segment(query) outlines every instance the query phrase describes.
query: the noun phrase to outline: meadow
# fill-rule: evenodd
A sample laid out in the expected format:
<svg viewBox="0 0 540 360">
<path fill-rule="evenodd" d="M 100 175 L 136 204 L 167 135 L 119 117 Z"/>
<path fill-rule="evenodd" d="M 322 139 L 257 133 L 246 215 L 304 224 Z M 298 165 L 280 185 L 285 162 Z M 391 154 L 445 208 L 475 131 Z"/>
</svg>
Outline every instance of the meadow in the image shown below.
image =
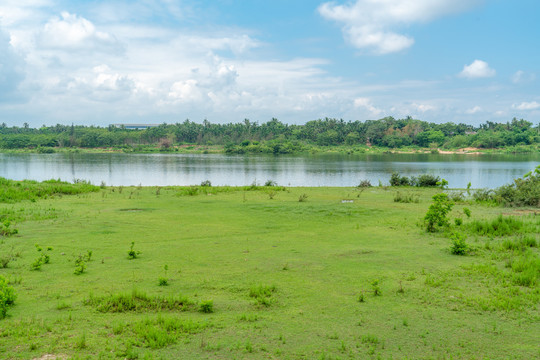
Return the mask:
<svg viewBox="0 0 540 360">
<path fill-rule="evenodd" d="M 5 317 L 0 320 L 0 359 L 86 359 L 428 359 L 530 359 L 540 357 L 539 337 L 540 331 L 540 219 L 538 210 L 530 207 L 506 208 L 457 196 L 442 225 L 428 232 L 424 218 L 440 189 L 407 187 L 315 188 L 264 186 L 230 187 L 88 187 L 81 191 L 66 189 L 61 196 L 43 190 L 36 195 L 0 204 L 0 219 L 10 232 L 0 236 L 0 278 L 5 278 L 3 288 L 12 288 L 17 297 L 5 307 Z"/>
</svg>

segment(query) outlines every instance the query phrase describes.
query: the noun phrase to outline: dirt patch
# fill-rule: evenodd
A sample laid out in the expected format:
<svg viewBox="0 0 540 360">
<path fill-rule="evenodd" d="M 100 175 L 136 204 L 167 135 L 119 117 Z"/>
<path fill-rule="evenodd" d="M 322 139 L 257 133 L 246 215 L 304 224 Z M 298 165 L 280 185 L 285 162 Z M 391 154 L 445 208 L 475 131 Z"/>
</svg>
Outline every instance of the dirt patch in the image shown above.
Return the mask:
<svg viewBox="0 0 540 360">
<path fill-rule="evenodd" d="M 34 358 L 33 360 L 64 360 L 68 358 L 66 355 L 58 355 L 50 354 L 46 354 L 38 358 Z"/>
</svg>

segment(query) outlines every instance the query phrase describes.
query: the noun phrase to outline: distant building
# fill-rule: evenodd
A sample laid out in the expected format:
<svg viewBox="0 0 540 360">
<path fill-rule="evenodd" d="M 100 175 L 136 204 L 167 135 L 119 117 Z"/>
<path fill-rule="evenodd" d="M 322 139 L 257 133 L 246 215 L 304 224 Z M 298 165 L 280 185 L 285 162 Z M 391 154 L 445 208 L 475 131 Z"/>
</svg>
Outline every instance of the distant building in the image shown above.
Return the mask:
<svg viewBox="0 0 540 360">
<path fill-rule="evenodd" d="M 134 130 L 148 129 L 149 128 L 157 127 L 160 125 L 158 124 L 111 124 L 114 126 L 120 128 L 122 128 Z"/>
</svg>

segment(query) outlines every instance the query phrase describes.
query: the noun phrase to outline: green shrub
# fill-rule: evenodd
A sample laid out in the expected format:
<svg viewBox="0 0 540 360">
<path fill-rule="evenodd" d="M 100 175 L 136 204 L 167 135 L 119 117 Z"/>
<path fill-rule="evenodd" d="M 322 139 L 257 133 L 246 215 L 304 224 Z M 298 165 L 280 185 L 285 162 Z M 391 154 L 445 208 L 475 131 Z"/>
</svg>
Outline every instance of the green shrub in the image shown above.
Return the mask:
<svg viewBox="0 0 540 360">
<path fill-rule="evenodd" d="M 450 248 L 451 253 L 454 255 L 466 255 L 469 249 L 468 245 L 467 245 L 465 236 L 462 234 L 458 233 L 454 233 L 452 236 L 452 244 Z"/>
<path fill-rule="evenodd" d="M 0 222 L 0 236 L 3 236 L 8 237 L 14 235 L 18 233 L 18 229 L 11 227 L 11 221 L 8 219 L 4 219 L 4 220 Z"/>
<path fill-rule="evenodd" d="M 14 287 L 9 286 L 9 282 L 0 274 L 0 319 L 6 318 L 7 312 L 9 307 L 13 306 L 17 296 L 13 288 Z"/>
<path fill-rule="evenodd" d="M 470 218 L 471 217 L 471 213 L 470 209 L 469 209 L 465 207 L 463 209 L 463 213 L 468 217 L 466 218 Z"/>
<path fill-rule="evenodd" d="M 433 196 L 433 202 L 430 206 L 424 218 L 426 226 L 426 230 L 429 232 L 433 232 L 437 231 L 437 228 L 450 226 L 447 215 L 451 210 L 454 204 L 448 199 L 448 195 L 444 193 L 440 193 Z"/>
<path fill-rule="evenodd" d="M 494 198 L 499 202 L 506 206 L 529 206 L 540 207 L 540 164 L 532 171 L 524 175 L 524 177 L 516 179 L 513 184 L 504 185 L 498 188 L 494 192 Z"/>
<path fill-rule="evenodd" d="M 205 313 L 212 313 L 214 312 L 213 307 L 213 301 L 211 300 L 206 300 L 208 301 L 203 301 L 201 302 L 199 307 L 199 311 Z"/>
<path fill-rule="evenodd" d="M 456 226 L 461 226 L 463 224 L 463 220 L 461 218 L 458 218 L 454 219 L 454 222 Z"/>
<path fill-rule="evenodd" d="M 159 287 L 160 286 L 166 286 L 170 285 L 168 283 L 168 279 L 164 277 L 160 277 L 158 280 Z"/>
<path fill-rule="evenodd" d="M 410 186 L 411 184 L 411 182 L 409 178 L 404 176 L 400 176 L 400 174 L 395 172 L 391 174 L 390 183 L 391 186 Z"/>
<path fill-rule="evenodd" d="M 372 186 L 372 185 L 370 181 L 368 180 L 361 180 L 358 186 L 356 187 L 361 188 L 373 187 Z"/>
<path fill-rule="evenodd" d="M 298 201 L 301 202 L 306 202 L 308 197 L 308 195 L 304 193 L 300 195 Z"/>
</svg>

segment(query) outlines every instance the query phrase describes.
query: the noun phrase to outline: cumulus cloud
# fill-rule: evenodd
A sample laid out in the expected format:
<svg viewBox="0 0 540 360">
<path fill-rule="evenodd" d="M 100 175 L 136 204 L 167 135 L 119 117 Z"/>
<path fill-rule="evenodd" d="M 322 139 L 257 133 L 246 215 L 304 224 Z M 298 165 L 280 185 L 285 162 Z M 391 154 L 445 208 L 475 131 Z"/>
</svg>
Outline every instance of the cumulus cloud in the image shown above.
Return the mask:
<svg viewBox="0 0 540 360">
<path fill-rule="evenodd" d="M 78 50 L 97 51 L 109 52 L 110 51 L 120 51 L 122 47 L 118 40 L 112 35 L 106 32 L 97 30 L 94 24 L 85 18 L 66 12 L 62 12 L 60 17 L 55 17 L 45 24 L 43 30 L 39 36 L 39 41 L 40 45 L 46 48 L 61 49 L 68 51 Z"/>
<path fill-rule="evenodd" d="M 17 95 L 18 91 L 18 87 L 24 78 L 23 68 L 24 64 L 22 57 L 17 54 L 10 42 L 10 36 L 0 28 L 0 102 L 13 100 Z"/>
<path fill-rule="evenodd" d="M 533 102 L 523 102 L 519 104 L 514 104 L 512 107 L 517 110 L 525 110 L 525 111 L 529 110 L 533 110 L 540 109 L 540 103 L 536 101 L 531 101 Z"/>
<path fill-rule="evenodd" d="M 447 15 L 464 11 L 479 3 L 479 0 L 385 0 L 381 1 L 371 0 L 357 0 L 343 5 L 337 5 L 332 2 L 322 4 L 318 9 L 319 13 L 325 18 L 335 21 L 344 25 L 342 29 L 345 37 L 352 45 L 360 49 L 367 49 L 379 54 L 386 54 L 400 51 L 408 48 L 414 44 L 414 38 L 398 32 L 400 28 L 409 25 L 428 22 Z"/>
<path fill-rule="evenodd" d="M 494 69 L 490 68 L 488 63 L 484 61 L 480 60 L 475 60 L 469 65 L 465 65 L 461 73 L 460 72 L 460 77 L 468 78 L 472 79 L 477 78 L 486 78 L 495 76 L 496 72 Z"/>
</svg>

